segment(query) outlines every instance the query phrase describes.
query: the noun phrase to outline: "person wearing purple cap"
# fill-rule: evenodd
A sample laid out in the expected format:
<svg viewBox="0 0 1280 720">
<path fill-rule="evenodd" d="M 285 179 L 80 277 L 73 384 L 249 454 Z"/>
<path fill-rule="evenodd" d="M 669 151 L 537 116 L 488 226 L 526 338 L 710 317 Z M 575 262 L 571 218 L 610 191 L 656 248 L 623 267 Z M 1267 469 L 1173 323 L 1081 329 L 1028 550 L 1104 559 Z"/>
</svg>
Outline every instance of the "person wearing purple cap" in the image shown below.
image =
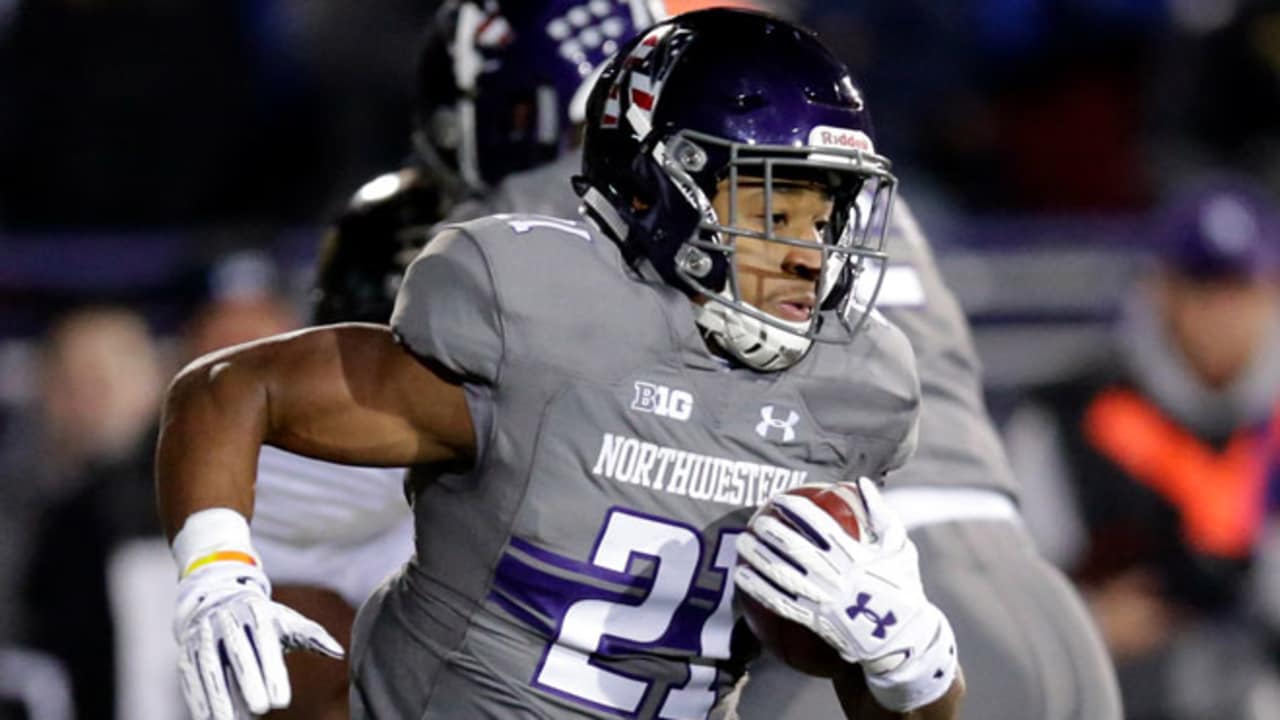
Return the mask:
<svg viewBox="0 0 1280 720">
<path fill-rule="evenodd" d="M 1259 689 L 1274 686 L 1276 675 L 1265 655 L 1264 633 L 1244 612 L 1263 525 L 1280 390 L 1280 296 L 1277 292 L 1280 216 L 1266 193 L 1241 180 L 1217 178 L 1200 184 L 1163 207 L 1152 220 L 1152 263 L 1125 303 L 1112 356 L 1068 380 L 1034 391 L 1031 401 L 1015 412 L 1008 427 L 1009 452 L 1026 489 L 1024 508 L 1031 530 L 1047 554 L 1068 570 L 1083 589 L 1117 665 L 1127 717 L 1177 720 L 1210 717 L 1254 718 Z"/>
</svg>

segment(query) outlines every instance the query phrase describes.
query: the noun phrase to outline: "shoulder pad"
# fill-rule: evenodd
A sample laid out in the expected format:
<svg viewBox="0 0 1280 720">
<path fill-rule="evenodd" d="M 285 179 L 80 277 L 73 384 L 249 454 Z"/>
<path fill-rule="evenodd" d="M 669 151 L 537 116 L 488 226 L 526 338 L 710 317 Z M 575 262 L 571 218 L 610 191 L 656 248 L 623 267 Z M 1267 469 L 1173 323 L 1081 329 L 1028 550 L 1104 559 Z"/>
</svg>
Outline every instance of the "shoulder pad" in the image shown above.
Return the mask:
<svg viewBox="0 0 1280 720">
<path fill-rule="evenodd" d="M 390 324 L 397 337 L 416 355 L 436 361 L 458 375 L 488 383 L 496 382 L 503 351 L 503 333 L 495 289 L 487 258 L 466 226 L 450 226 L 433 238 L 408 268 L 397 296 Z"/>
</svg>

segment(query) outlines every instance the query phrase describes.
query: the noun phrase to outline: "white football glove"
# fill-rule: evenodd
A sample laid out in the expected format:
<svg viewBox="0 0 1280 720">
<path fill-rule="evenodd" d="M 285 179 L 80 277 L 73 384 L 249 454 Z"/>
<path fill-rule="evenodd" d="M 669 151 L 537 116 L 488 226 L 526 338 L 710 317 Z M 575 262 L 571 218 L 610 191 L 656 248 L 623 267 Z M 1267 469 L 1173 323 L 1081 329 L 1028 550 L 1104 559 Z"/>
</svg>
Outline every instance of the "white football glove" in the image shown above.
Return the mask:
<svg viewBox="0 0 1280 720">
<path fill-rule="evenodd" d="M 940 610 L 926 599 L 920 580 L 916 548 L 872 481 L 863 477 L 858 481 L 865 504 L 848 484 L 835 486 L 837 494 L 862 518 L 862 540 L 855 540 L 825 511 L 805 497 L 786 494 L 775 496 L 755 514 L 738 540 L 739 563 L 734 576 L 736 587 L 780 616 L 806 626 L 830 643 L 847 662 L 861 664 L 873 697 L 886 709 L 904 713 L 938 700 L 951 686 L 958 666 L 952 627 Z M 778 516 L 762 511 L 771 506 Z"/>
<path fill-rule="evenodd" d="M 271 585 L 248 541 L 248 526 L 243 516 L 231 510 L 220 508 L 201 511 L 189 517 L 172 545 L 183 576 L 179 584 L 174 633 L 179 645 L 179 671 L 184 698 L 194 720 L 239 720 L 289 705 L 291 689 L 283 659 L 285 650 L 308 649 L 339 659 L 344 649 L 323 627 L 291 609 L 270 599 Z"/>
</svg>

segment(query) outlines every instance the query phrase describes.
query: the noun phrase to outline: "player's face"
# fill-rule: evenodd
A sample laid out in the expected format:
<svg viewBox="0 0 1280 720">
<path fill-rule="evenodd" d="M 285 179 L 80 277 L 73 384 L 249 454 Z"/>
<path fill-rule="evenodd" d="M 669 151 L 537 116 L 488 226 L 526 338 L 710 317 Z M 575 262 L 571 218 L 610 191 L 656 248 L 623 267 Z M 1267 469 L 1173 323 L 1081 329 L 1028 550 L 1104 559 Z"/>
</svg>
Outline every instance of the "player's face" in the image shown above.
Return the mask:
<svg viewBox="0 0 1280 720">
<path fill-rule="evenodd" d="M 817 303 L 818 280 L 822 269 L 823 253 L 819 250 L 749 237 L 730 236 L 735 249 L 741 299 L 764 312 L 785 320 L 796 322 L 808 321 Z M 816 183 L 775 181 L 770 213 L 767 217 L 763 184 L 740 179 L 737 190 L 737 212 L 731 223 L 737 227 L 764 232 L 770 225 L 775 236 L 821 243 L 824 229 L 832 213 L 833 204 L 827 189 Z M 730 219 L 728 180 L 721 182 L 712 204 L 722 222 L 728 224 Z"/>
</svg>

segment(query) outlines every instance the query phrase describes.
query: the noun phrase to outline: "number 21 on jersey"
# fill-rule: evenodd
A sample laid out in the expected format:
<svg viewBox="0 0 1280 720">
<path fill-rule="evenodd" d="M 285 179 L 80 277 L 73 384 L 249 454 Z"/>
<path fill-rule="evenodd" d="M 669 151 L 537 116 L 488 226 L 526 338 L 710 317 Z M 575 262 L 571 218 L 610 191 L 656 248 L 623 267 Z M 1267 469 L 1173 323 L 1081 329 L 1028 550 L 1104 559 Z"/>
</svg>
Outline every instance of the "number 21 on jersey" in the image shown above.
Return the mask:
<svg viewBox="0 0 1280 720">
<path fill-rule="evenodd" d="M 569 605 L 533 680 L 536 685 L 589 706 L 630 716 L 639 710 L 654 682 L 593 664 L 592 655 L 609 655 L 610 646 L 625 646 L 630 654 L 647 648 L 700 657 L 706 662 L 688 664 L 688 682 L 668 690 L 657 717 L 673 720 L 704 719 L 715 702 L 716 669 L 711 662 L 728 658 L 733 624 L 731 570 L 736 560 L 736 531 L 721 532 L 714 543 L 711 570 L 723 576 L 719 588 L 714 592 L 696 585 L 705 550 L 702 535 L 687 525 L 615 507 L 609 512 L 590 562 L 596 567 L 625 574 L 634 558 L 653 562 L 652 585 L 641 601 L 635 604 L 601 599 L 581 599 Z M 707 601 L 714 605 L 709 615 L 705 612 Z"/>
</svg>

